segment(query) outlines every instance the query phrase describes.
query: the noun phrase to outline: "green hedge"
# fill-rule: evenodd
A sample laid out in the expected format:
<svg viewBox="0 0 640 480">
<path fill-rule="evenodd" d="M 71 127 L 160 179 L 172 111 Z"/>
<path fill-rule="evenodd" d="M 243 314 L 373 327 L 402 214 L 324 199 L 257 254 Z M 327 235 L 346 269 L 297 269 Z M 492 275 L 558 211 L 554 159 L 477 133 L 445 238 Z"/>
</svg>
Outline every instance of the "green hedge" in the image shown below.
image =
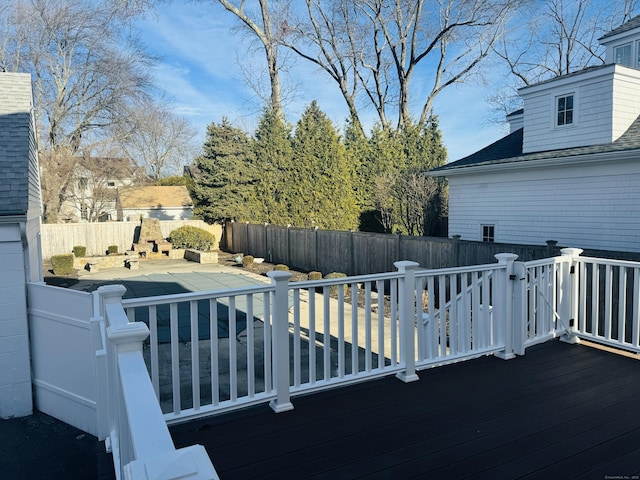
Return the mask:
<svg viewBox="0 0 640 480">
<path fill-rule="evenodd" d="M 73 249 L 73 255 L 77 258 L 85 257 L 86 255 L 86 246 L 74 246 Z"/>
<path fill-rule="evenodd" d="M 116 245 L 109 245 L 107 248 L 107 254 L 117 254 L 118 252 L 118 246 Z"/>
<path fill-rule="evenodd" d="M 193 249 L 203 251 L 207 251 L 211 250 L 216 240 L 214 235 L 203 229 L 191 226 L 184 226 L 172 231 L 169 238 L 173 248 L 182 248 Z"/>
<path fill-rule="evenodd" d="M 51 258 L 51 262 L 54 274 L 57 275 L 68 275 L 74 271 L 73 265 L 74 261 L 74 257 L 73 254 L 62 254 L 58 255 L 53 255 Z"/>
</svg>

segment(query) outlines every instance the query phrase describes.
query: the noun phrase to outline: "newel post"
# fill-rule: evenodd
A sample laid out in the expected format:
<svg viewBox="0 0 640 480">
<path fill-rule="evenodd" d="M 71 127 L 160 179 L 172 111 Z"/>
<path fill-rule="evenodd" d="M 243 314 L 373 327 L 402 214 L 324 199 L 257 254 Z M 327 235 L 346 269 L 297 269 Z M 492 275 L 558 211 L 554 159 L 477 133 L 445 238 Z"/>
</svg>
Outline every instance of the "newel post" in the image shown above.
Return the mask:
<svg viewBox="0 0 640 480">
<path fill-rule="evenodd" d="M 272 271 L 267 273 L 275 287 L 274 298 L 272 323 L 273 333 L 273 363 L 274 384 L 276 391 L 276 398 L 270 402 L 270 407 L 277 413 L 291 410 L 294 408 L 290 400 L 290 364 L 289 341 L 288 300 L 288 281 L 291 277 L 291 273 L 284 271 Z"/>
<path fill-rule="evenodd" d="M 514 310 L 513 306 L 514 296 L 514 283 L 515 279 L 514 270 L 514 263 L 519 255 L 508 253 L 495 254 L 495 257 L 498 261 L 500 266 L 505 266 L 498 277 L 499 281 L 497 288 L 495 300 L 500 305 L 500 309 L 496 311 L 498 317 L 493 320 L 498 322 L 499 330 L 504 337 L 505 351 L 495 353 L 497 357 L 507 360 L 515 357 L 513 342 L 514 326 Z M 504 299 L 499 298 L 503 295 Z"/>
<path fill-rule="evenodd" d="M 399 280 L 399 319 L 400 341 L 400 359 L 404 364 L 405 370 L 395 376 L 406 383 L 415 381 L 419 379 L 415 369 L 415 341 L 416 303 L 415 272 L 419 265 L 418 263 L 409 261 L 400 261 L 393 264 L 403 276 Z"/>
<path fill-rule="evenodd" d="M 562 248 L 560 254 L 568 259 L 563 265 L 561 277 L 561 287 L 559 290 L 559 297 L 558 301 L 559 305 L 559 321 L 565 329 L 564 333 L 560 336 L 560 340 L 567 343 L 574 344 L 581 342 L 576 334 L 575 321 L 576 323 L 578 312 L 578 300 L 579 296 L 578 289 L 579 283 L 577 279 L 576 269 L 578 262 L 578 258 L 584 250 L 577 248 Z"/>
</svg>

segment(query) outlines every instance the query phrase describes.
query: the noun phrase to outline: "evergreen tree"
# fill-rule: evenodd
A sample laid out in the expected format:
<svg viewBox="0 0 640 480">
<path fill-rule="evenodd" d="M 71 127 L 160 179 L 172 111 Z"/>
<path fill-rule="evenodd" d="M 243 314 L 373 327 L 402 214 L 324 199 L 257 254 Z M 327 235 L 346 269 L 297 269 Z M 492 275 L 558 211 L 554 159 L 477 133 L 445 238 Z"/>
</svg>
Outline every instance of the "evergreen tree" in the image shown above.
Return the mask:
<svg viewBox="0 0 640 480">
<path fill-rule="evenodd" d="M 332 123 L 314 101 L 305 111 L 298 123 L 293 141 L 294 160 L 293 169 L 295 183 L 291 206 L 293 224 L 308 227 L 316 225 L 320 228 L 345 230 L 357 228 L 358 210 L 352 183 L 352 172 L 342 142 Z"/>
<path fill-rule="evenodd" d="M 212 123 L 208 126 L 206 139 L 203 149 L 203 154 L 196 159 L 196 165 L 200 172 L 193 189 L 194 213 L 209 223 L 231 220 L 253 221 L 252 211 L 255 205 L 254 186 L 256 182 L 256 174 L 254 162 L 254 154 L 250 137 L 242 130 L 231 125 L 225 117 L 221 124 Z"/>
<path fill-rule="evenodd" d="M 257 202 L 254 221 L 259 222 L 266 222 L 277 225 L 285 225 L 292 222 L 288 207 L 291 203 L 291 195 L 290 188 L 297 180 L 291 176 L 291 166 L 293 159 L 291 140 L 291 129 L 281 118 L 278 114 L 271 109 L 267 108 L 260 120 L 255 135 L 254 148 L 257 168 L 260 173 L 258 182 L 256 186 L 256 198 Z"/>
</svg>

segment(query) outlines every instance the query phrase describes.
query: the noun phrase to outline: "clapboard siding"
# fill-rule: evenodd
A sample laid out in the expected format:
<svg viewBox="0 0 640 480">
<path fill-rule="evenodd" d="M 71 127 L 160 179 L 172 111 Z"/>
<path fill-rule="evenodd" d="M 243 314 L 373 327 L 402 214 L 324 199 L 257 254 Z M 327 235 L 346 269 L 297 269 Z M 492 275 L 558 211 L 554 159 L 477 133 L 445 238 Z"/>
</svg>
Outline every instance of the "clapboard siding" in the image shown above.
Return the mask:
<svg viewBox="0 0 640 480">
<path fill-rule="evenodd" d="M 130 250 L 132 246 L 136 229 L 141 224 L 137 222 L 107 222 L 105 223 L 46 224 L 41 225 L 42 245 L 42 259 L 50 259 L 52 255 L 67 253 L 71 253 L 74 246 L 87 246 L 87 256 L 103 255 L 109 245 L 117 245 L 120 252 Z M 200 220 L 178 220 L 174 221 L 159 221 L 163 237 L 168 237 L 173 230 L 184 225 L 189 225 L 209 231 L 216 237 L 215 249 L 221 238 L 223 228 L 219 225 L 210 225 Z"/>
<path fill-rule="evenodd" d="M 640 191 L 637 187 L 640 183 L 640 166 L 637 162 L 619 163 L 613 161 L 607 165 L 583 165 L 579 172 L 565 167 L 498 173 L 470 176 L 450 176 L 449 235 L 459 235 L 466 240 L 481 240 L 483 224 L 495 224 L 495 241 L 500 242 L 538 244 L 550 239 L 557 240 L 560 244 L 583 248 L 626 251 L 638 251 L 640 247 Z"/>
<path fill-rule="evenodd" d="M 612 141 L 612 98 L 614 66 L 609 66 L 604 69 L 597 70 L 598 76 L 587 74 L 579 81 L 572 77 L 532 86 L 521 91 L 525 110 L 523 152 L 531 152 L 607 143 Z M 556 97 L 570 94 L 574 94 L 574 124 L 566 126 L 557 127 L 555 123 Z"/>
</svg>

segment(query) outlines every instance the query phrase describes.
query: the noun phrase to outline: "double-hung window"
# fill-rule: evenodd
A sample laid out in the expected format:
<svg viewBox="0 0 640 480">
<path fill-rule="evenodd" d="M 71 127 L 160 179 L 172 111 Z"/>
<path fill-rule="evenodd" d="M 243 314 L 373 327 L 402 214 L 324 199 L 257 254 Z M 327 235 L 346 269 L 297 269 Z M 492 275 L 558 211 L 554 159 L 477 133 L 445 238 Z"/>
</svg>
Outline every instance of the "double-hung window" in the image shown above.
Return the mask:
<svg viewBox="0 0 640 480">
<path fill-rule="evenodd" d="M 614 48 L 614 53 L 615 63 L 623 65 L 628 67 L 632 67 L 632 45 L 633 44 L 630 43 Z"/>
<path fill-rule="evenodd" d="M 495 240 L 495 225 L 482 225 L 482 241 L 485 242 L 494 242 Z"/>
<path fill-rule="evenodd" d="M 558 126 L 569 125 L 573 124 L 574 118 L 574 94 L 557 97 L 557 118 L 556 125 Z"/>
</svg>

